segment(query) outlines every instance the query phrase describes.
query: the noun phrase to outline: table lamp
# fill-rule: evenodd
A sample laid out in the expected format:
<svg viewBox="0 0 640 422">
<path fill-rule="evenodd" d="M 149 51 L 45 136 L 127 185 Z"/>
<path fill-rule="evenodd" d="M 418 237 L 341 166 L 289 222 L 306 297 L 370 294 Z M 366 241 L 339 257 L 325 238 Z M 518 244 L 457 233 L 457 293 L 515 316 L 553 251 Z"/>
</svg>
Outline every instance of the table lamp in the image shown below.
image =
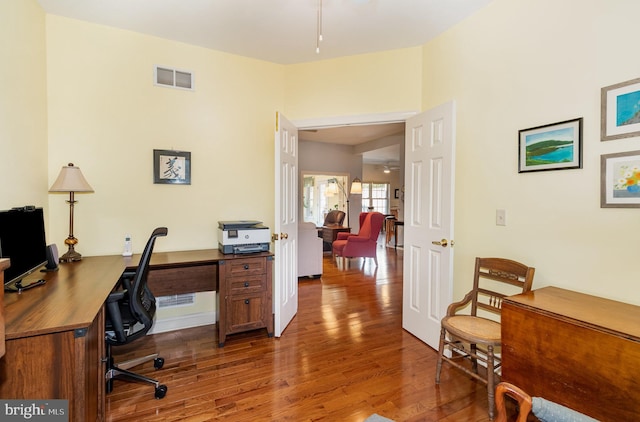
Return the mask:
<svg viewBox="0 0 640 422">
<path fill-rule="evenodd" d="M 56 180 L 48 191 L 51 193 L 64 192 L 68 192 L 70 196 L 68 202 L 70 206 L 69 223 L 69 234 L 67 238 L 64 242 L 68 247 L 68 251 L 58 259 L 61 262 L 67 262 L 78 261 L 82 259 L 82 255 L 75 250 L 75 246 L 78 242 L 78 239 L 74 237 L 73 231 L 74 213 L 74 205 L 77 201 L 74 200 L 74 193 L 94 193 L 93 189 L 88 183 L 81 172 L 80 168 L 73 165 L 73 163 L 69 163 L 68 166 L 63 166 Z"/>
</svg>

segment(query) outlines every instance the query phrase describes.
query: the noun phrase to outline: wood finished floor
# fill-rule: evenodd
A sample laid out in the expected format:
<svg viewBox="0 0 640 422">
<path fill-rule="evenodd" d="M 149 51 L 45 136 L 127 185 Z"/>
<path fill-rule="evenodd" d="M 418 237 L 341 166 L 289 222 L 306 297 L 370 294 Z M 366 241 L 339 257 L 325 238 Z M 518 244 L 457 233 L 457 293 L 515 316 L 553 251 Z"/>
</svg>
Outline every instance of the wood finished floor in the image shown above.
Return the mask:
<svg viewBox="0 0 640 422">
<path fill-rule="evenodd" d="M 148 336 L 132 344 L 115 349 L 116 361 L 157 351 L 165 358 L 165 368 L 155 371 L 151 362 L 133 370 L 156 377 L 169 388 L 165 399 L 154 400 L 153 385 L 115 381 L 113 392 L 107 395 L 106 404 L 107 421 L 333 421 L 360 422 L 375 413 L 396 421 L 423 421 L 474 422 L 487 421 L 486 387 L 447 365 L 443 368 L 441 384 L 436 386 L 434 380 L 437 353 L 401 328 L 402 292 L 402 249 L 378 247 L 378 269 L 370 259 L 362 267 L 362 260 L 353 259 L 349 269 L 339 269 L 325 253 L 324 273 L 321 279 L 299 281 L 299 310 L 281 338 L 267 338 L 265 329 L 227 337 L 225 348 L 217 348 L 217 332 L 213 325 Z"/>
</svg>

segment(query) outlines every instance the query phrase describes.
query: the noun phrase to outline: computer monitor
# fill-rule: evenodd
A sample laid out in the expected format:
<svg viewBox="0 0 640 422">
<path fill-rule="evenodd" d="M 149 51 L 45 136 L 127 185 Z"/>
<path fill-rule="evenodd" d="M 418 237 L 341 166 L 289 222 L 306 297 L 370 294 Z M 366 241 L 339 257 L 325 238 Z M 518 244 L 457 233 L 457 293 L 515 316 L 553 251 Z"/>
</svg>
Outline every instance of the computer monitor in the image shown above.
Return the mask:
<svg viewBox="0 0 640 422">
<path fill-rule="evenodd" d="M 19 280 L 41 267 L 47 262 L 45 233 L 43 209 L 27 206 L 4 211 L 0 211 L 0 258 L 10 258 L 10 267 L 4 271 L 6 286 Z"/>
</svg>

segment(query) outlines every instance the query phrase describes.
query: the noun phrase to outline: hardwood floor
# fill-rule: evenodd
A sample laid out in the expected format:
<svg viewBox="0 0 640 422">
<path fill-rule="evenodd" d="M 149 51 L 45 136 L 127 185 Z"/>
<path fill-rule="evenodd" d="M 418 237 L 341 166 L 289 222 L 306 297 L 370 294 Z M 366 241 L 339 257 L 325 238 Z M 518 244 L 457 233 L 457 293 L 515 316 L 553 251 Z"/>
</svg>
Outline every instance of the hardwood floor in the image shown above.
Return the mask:
<svg viewBox="0 0 640 422">
<path fill-rule="evenodd" d="M 151 363 L 135 368 L 139 372 L 156 377 L 169 388 L 165 399 L 155 400 L 152 385 L 114 381 L 114 392 L 107 395 L 107 421 L 362 421 L 374 413 L 396 421 L 424 421 L 473 422 L 488 421 L 486 387 L 447 365 L 443 367 L 441 383 L 438 387 L 434 381 L 437 353 L 401 328 L 402 293 L 402 250 L 380 247 L 378 251 L 379 268 L 374 268 L 371 258 L 360 268 L 362 260 L 351 259 L 351 269 L 338 269 L 327 253 L 324 258 L 324 273 L 321 279 L 299 281 L 299 311 L 281 338 L 268 338 L 265 330 L 229 336 L 224 348 L 217 348 L 217 333 L 214 325 L 148 336 L 132 344 L 115 349 L 116 361 L 158 350 L 165 359 L 165 368 L 155 371 Z"/>
</svg>

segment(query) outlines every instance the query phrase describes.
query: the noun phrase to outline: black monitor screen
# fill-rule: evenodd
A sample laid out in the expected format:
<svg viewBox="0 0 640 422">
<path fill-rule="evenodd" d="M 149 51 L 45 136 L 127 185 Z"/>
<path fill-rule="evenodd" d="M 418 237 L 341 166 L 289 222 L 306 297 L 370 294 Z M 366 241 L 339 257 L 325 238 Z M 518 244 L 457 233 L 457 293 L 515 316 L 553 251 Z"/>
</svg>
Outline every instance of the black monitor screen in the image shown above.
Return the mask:
<svg viewBox="0 0 640 422">
<path fill-rule="evenodd" d="M 5 285 L 18 280 L 37 269 L 46 263 L 46 245 L 43 210 L 42 208 L 25 207 L 0 212 L 0 257 L 10 259 L 10 267 L 5 270 Z"/>
</svg>

